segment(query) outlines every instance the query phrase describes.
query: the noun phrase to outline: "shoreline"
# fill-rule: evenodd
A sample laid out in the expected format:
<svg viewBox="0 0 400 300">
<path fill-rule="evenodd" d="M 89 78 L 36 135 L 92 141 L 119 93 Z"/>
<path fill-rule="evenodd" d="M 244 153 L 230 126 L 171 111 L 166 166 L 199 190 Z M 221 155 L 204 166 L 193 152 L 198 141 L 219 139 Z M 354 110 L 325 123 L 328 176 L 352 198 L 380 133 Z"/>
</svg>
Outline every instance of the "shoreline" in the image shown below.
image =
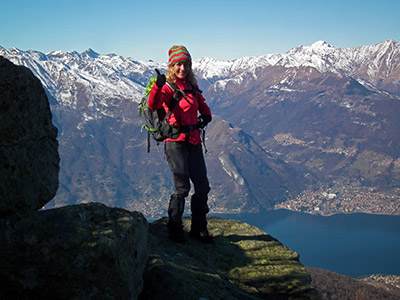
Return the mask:
<svg viewBox="0 0 400 300">
<path fill-rule="evenodd" d="M 361 214 L 375 215 L 390 216 L 400 216 L 400 214 L 379 213 L 375 212 L 367 211 L 362 211 L 342 212 L 336 212 L 328 213 L 321 211 L 304 211 L 286 208 L 275 208 L 270 211 L 273 211 L 284 210 L 298 213 L 302 213 L 312 215 L 317 215 L 321 216 L 326 217 L 337 215 L 342 215 Z"/>
<path fill-rule="evenodd" d="M 282 207 L 278 207 L 263 211 L 252 212 L 232 211 L 218 211 L 210 210 L 209 216 L 210 215 L 239 215 L 244 214 L 248 215 L 255 214 L 259 214 L 265 212 L 280 211 L 288 211 L 292 212 L 305 214 L 317 216 L 328 217 L 336 215 L 343 215 L 360 214 L 388 216 L 400 216 L 400 212 L 399 214 L 393 213 L 392 214 L 388 213 L 380 213 L 368 211 L 364 211 L 340 212 L 335 212 L 329 213 L 321 211 L 305 211 L 287 208 Z M 185 214 L 188 213 L 190 214 L 189 210 L 188 212 L 185 212 Z"/>
</svg>

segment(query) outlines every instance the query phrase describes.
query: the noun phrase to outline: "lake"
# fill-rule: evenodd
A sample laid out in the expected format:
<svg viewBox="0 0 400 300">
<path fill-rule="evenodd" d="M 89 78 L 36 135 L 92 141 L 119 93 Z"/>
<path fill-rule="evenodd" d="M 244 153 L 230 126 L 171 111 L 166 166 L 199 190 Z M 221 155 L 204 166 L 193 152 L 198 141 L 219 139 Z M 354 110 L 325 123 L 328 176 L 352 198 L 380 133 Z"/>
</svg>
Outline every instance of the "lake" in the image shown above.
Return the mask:
<svg viewBox="0 0 400 300">
<path fill-rule="evenodd" d="M 226 218 L 236 219 L 258 227 L 275 238 L 300 255 L 300 261 L 305 266 L 325 269 L 352 277 L 358 277 L 373 274 L 385 274 L 400 275 L 400 216 L 395 216 L 360 214 L 335 215 L 326 217 L 299 213 L 285 210 L 279 210 L 256 214 L 222 215 Z"/>
</svg>

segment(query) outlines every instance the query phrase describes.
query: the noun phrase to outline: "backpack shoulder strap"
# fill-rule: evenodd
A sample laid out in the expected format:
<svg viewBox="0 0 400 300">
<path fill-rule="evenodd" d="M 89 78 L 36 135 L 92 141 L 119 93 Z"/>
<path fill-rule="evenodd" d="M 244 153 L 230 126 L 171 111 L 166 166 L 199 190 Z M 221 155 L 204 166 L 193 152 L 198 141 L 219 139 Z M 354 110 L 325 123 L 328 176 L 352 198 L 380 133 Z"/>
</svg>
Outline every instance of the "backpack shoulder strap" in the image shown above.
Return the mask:
<svg viewBox="0 0 400 300">
<path fill-rule="evenodd" d="M 197 92 L 202 93 L 202 90 L 199 89 L 197 85 L 192 85 L 190 82 L 189 85 L 190 86 L 193 93 Z"/>
<path fill-rule="evenodd" d="M 186 91 L 187 90 L 183 91 L 180 89 L 178 87 L 175 83 L 168 81 L 167 80 L 166 84 L 171 87 L 171 88 L 174 92 L 176 96 L 177 95 L 179 98 L 179 93 L 183 98 L 187 99 Z M 178 101 L 181 99 L 177 99 Z"/>
<path fill-rule="evenodd" d="M 174 95 L 172 99 L 170 104 L 168 106 L 168 113 L 165 115 L 164 120 L 166 120 L 172 113 L 172 111 L 176 106 L 179 103 L 180 99 L 181 98 L 177 99 L 176 94 L 182 91 L 177 87 L 177 85 L 176 84 L 169 81 L 166 81 L 166 84 L 174 91 Z"/>
<path fill-rule="evenodd" d="M 182 97 L 187 101 L 189 105 L 193 105 L 191 104 L 187 97 L 187 93 L 194 93 L 195 95 L 195 91 L 190 83 L 189 84 L 191 90 L 185 90 L 183 91 L 180 89 L 178 87 L 175 83 L 168 81 L 165 83 L 172 88 L 174 92 L 174 97 L 173 97 L 177 102 L 174 106 L 174 108 L 176 104 L 179 103 Z"/>
<path fill-rule="evenodd" d="M 167 79 L 166 84 L 175 92 L 179 90 L 180 90 L 176 84 L 168 80 Z"/>
</svg>

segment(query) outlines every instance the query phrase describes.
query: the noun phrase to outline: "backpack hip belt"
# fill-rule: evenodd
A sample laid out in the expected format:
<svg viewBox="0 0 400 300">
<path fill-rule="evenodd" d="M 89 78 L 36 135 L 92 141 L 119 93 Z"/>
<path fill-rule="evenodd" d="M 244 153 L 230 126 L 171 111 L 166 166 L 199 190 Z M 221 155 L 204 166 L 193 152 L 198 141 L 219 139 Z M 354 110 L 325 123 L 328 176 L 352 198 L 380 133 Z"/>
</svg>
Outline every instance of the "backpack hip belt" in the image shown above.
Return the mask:
<svg viewBox="0 0 400 300">
<path fill-rule="evenodd" d="M 189 134 L 192 131 L 198 129 L 198 125 L 192 125 L 180 126 L 169 124 L 165 124 L 165 133 L 169 138 L 174 139 L 178 138 L 180 134 L 184 133 L 186 137 L 186 140 L 188 140 Z"/>
</svg>

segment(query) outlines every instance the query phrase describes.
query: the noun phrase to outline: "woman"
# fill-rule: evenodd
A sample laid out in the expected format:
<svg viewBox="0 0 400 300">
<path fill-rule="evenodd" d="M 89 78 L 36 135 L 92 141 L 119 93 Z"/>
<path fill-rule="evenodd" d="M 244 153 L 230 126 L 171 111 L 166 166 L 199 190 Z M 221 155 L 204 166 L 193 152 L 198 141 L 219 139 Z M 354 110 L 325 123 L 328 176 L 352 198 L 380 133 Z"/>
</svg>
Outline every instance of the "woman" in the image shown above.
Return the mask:
<svg viewBox="0 0 400 300">
<path fill-rule="evenodd" d="M 183 46 L 172 46 L 168 53 L 169 57 L 168 70 L 165 75 L 158 75 L 157 80 L 150 93 L 148 104 L 150 109 L 155 110 L 163 107 L 167 113 L 172 100 L 177 96 L 171 87 L 171 83 L 176 85 L 180 90 L 185 92 L 186 97 L 179 97 L 179 102 L 172 110 L 172 114 L 167 118 L 167 122 L 175 128 L 173 135 L 165 140 L 164 149 L 168 164 L 173 175 L 174 191 L 170 198 L 168 210 L 168 221 L 169 237 L 176 242 L 185 242 L 182 219 L 182 215 L 184 211 L 185 199 L 188 195 L 190 190 L 190 179 L 194 187 L 194 193 L 191 198 L 191 204 L 192 220 L 190 232 L 190 236 L 203 242 L 212 242 L 212 237 L 208 234 L 206 215 L 209 210 L 207 203 L 210 189 L 201 142 L 200 129 L 207 125 L 212 119 L 210 110 L 198 88 L 192 69 L 191 57 L 187 49 Z"/>
</svg>

